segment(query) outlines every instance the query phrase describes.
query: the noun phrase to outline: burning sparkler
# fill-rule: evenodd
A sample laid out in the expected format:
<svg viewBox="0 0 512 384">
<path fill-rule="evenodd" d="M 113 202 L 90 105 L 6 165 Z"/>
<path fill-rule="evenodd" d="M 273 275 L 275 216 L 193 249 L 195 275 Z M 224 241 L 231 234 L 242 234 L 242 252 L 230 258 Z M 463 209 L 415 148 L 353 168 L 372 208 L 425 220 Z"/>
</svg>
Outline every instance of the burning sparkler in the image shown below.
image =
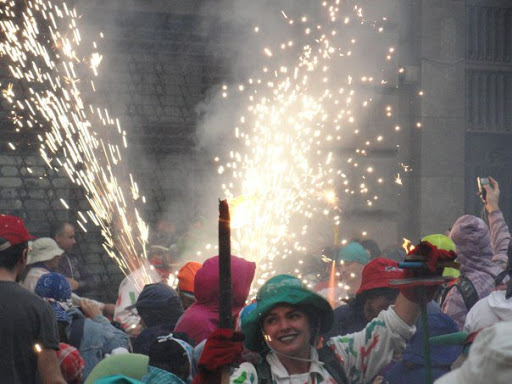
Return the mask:
<svg viewBox="0 0 512 384">
<path fill-rule="evenodd" d="M 365 50 L 364 44 L 359 45 L 355 36 L 348 36 L 350 28 L 357 28 L 359 32 L 380 34 L 384 27 L 377 22 L 366 20 L 362 7 L 356 5 L 351 9 L 343 8 L 340 0 L 322 1 L 324 19 L 317 23 L 307 16 L 295 19 L 287 13 L 282 13 L 284 21 L 294 30 L 303 29 L 303 41 L 284 41 L 264 48 L 262 54 L 265 65 L 259 74 L 232 88 L 224 85 L 221 91 L 222 97 L 228 99 L 233 93 L 237 98 L 246 97 L 245 114 L 241 116 L 235 130 L 238 148 L 231 151 L 226 162 L 220 162 L 219 173 L 224 180 L 223 189 L 230 202 L 245 202 L 232 204 L 233 217 L 243 217 L 243 224 L 237 225 L 232 234 L 233 247 L 238 254 L 258 262 L 261 283 L 277 271 L 283 260 L 293 255 L 300 258 L 309 251 L 306 239 L 312 225 L 326 219 L 331 221 L 333 226 L 339 226 L 341 209 L 335 202 L 340 194 L 368 196 L 365 200 L 369 207 L 378 204 L 378 194 L 370 189 L 370 183 L 380 185 L 384 181 L 367 158 L 369 147 L 383 142 L 385 135 L 379 134 L 372 140 L 357 138 L 360 133 L 360 117 L 374 100 L 367 90 L 368 84 L 386 86 L 389 81 L 380 74 L 362 73 L 355 60 L 358 50 Z M 362 145 L 345 161 L 349 169 L 342 169 L 340 154 L 336 147 L 353 136 Z M 393 46 L 383 50 L 383 62 L 391 60 L 396 51 Z M 384 119 L 392 119 L 394 112 L 391 105 L 383 109 Z M 389 132 L 399 132 L 398 126 L 389 123 Z M 350 177 L 350 173 L 357 173 L 360 181 Z M 256 27 L 254 32 L 261 33 L 261 27 Z"/>
</svg>

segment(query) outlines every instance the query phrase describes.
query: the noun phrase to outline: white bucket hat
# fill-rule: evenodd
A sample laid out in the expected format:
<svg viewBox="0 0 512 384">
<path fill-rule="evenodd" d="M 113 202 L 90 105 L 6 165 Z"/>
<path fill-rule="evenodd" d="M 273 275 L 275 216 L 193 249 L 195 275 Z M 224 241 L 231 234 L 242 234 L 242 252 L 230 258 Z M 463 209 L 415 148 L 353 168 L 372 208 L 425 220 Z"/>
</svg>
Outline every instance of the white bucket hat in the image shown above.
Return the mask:
<svg viewBox="0 0 512 384">
<path fill-rule="evenodd" d="M 29 255 L 29 260 L 28 264 L 32 264 L 38 262 L 42 262 L 50 260 L 57 256 L 61 256 L 64 252 L 52 238 L 39 238 L 32 243 L 32 250 Z"/>
<path fill-rule="evenodd" d="M 512 373 L 512 322 L 501 322 L 481 331 L 476 337 L 471 347 L 469 355 L 467 359 L 460 368 L 454 370 L 435 381 L 435 384 L 457 384 L 461 383 L 468 384 L 507 384 L 511 383 Z"/>
</svg>

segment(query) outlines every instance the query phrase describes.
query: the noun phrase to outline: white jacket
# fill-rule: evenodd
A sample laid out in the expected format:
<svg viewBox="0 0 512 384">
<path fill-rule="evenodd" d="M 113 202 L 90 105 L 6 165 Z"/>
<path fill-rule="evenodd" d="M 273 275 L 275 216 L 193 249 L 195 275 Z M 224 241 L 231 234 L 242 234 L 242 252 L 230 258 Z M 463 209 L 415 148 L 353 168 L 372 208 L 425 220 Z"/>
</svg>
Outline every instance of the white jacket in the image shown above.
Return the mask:
<svg viewBox="0 0 512 384">
<path fill-rule="evenodd" d="M 481 329 L 489 327 L 501 321 L 512 321 L 512 298 L 508 300 L 505 297 L 506 291 L 503 290 L 499 291 L 493 291 L 486 297 L 480 300 L 472 307 L 467 316 L 464 327 L 464 331 L 471 333 L 475 332 Z"/>
<path fill-rule="evenodd" d="M 33 293 L 34 293 L 37 283 L 41 277 L 45 274 L 50 273 L 49 269 L 38 267 L 32 267 L 27 274 L 22 284 L 23 288 L 24 287 Z"/>
<path fill-rule="evenodd" d="M 136 327 L 139 323 L 140 319 L 135 308 L 130 310 L 125 308 L 135 304 L 142 288 L 149 283 L 156 283 L 162 280 L 156 271 L 154 271 L 147 263 L 146 268 L 139 268 L 130 273 L 120 284 L 118 291 L 118 296 L 115 307 L 114 316 L 114 320 L 120 323 L 125 331 L 130 334 L 134 327 Z"/>
<path fill-rule="evenodd" d="M 327 341 L 327 345 L 334 349 L 336 355 L 342 362 L 346 374 L 351 384 L 369 383 L 384 366 L 390 362 L 395 351 L 404 349 L 406 342 L 415 332 L 415 327 L 407 324 L 397 315 L 392 306 L 387 310 L 381 312 L 378 317 L 371 321 L 364 330 L 353 334 L 333 337 Z M 311 356 L 312 362 L 308 373 L 290 376 L 273 351 L 265 357 L 271 368 L 273 384 L 315 384 L 320 382 L 327 384 L 337 384 L 319 360 L 317 352 L 312 348 Z M 258 383 L 256 368 L 250 363 L 244 363 L 231 374 L 230 384 L 251 384 Z"/>
</svg>

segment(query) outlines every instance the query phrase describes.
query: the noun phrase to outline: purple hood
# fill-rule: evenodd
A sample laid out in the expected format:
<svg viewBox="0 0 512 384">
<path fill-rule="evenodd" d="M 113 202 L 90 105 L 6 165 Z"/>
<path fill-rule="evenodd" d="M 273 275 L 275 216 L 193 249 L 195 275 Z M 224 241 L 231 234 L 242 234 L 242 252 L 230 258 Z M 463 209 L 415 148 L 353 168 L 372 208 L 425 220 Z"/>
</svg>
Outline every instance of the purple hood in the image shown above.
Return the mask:
<svg viewBox="0 0 512 384">
<path fill-rule="evenodd" d="M 490 260 L 493 258 L 493 249 L 489 230 L 487 224 L 480 218 L 470 215 L 463 215 L 454 224 L 450 233 L 450 237 L 455 244 L 458 257 L 457 261 L 461 263 L 461 275 L 469 278 L 474 282 L 471 275 L 483 276 L 487 281 L 487 277 L 493 279 L 503 270 Z"/>
<path fill-rule="evenodd" d="M 469 215 L 462 216 L 457 220 L 452 228 L 450 236 L 455 244 L 458 256 L 457 260 L 461 263 L 460 275 L 469 279 L 477 291 L 479 299 L 485 297 L 495 288 L 495 277 L 504 269 L 491 260 L 495 254 L 500 253 L 510 240 L 510 234 L 500 211 L 489 215 L 492 236 L 485 222 L 479 218 Z M 457 289 L 450 289 L 442 308 L 443 312 L 449 315 L 458 325 L 459 329 L 463 329 L 468 310 L 461 295 Z"/>
</svg>

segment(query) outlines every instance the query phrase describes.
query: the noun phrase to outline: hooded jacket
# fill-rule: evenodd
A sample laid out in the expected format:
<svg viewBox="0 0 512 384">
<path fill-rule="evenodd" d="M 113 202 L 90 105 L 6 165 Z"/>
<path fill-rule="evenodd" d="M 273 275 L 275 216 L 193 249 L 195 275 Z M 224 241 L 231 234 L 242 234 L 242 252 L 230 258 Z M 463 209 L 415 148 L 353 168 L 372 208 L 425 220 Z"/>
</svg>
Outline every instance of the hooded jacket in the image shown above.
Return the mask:
<svg viewBox="0 0 512 384">
<path fill-rule="evenodd" d="M 457 260 L 461 265 L 460 272 L 462 277 L 468 278 L 474 286 L 480 299 L 487 296 L 495 287 L 495 277 L 504 269 L 491 259 L 498 259 L 507 253 L 508 245 L 510 241 L 510 234 L 501 211 L 495 211 L 489 214 L 489 228 L 482 219 L 469 215 L 461 216 L 455 223 L 450 233 L 450 237 L 455 244 L 458 256 Z M 457 289 L 451 289 L 448 293 L 442 308 L 444 313 L 448 314 L 462 330 L 469 309 L 465 305 L 462 296 Z"/>
<path fill-rule="evenodd" d="M 383 383 L 396 384 L 421 383 L 425 381 L 425 359 L 423 346 L 424 336 L 421 325 L 409 342 L 403 353 L 403 359 L 395 364 L 385 373 Z M 458 357 L 462 351 L 462 346 L 454 345 L 430 345 L 431 357 L 432 378 L 435 379 L 450 371 L 450 366 Z M 428 329 L 430 337 L 452 333 L 457 331 L 457 325 L 450 317 L 443 313 L 439 312 L 428 314 Z"/>
<path fill-rule="evenodd" d="M 133 343 L 133 352 L 148 355 L 150 344 L 159 336 L 167 335 L 174 330 L 175 325 L 184 312 L 181 301 L 177 293 L 174 289 L 163 283 L 146 285 L 137 300 L 136 305 L 137 310 L 146 327 L 137 337 Z"/>
<path fill-rule="evenodd" d="M 464 327 L 464 331 L 471 333 L 475 332 L 481 329 L 489 327 L 501 321 L 512 321 L 512 298 L 507 300 L 505 297 L 506 292 L 504 289 L 499 291 L 495 291 L 486 297 L 478 301 L 468 313 Z"/>
<path fill-rule="evenodd" d="M 175 328 L 175 332 L 184 332 L 198 344 L 209 336 L 219 325 L 219 257 L 216 256 L 205 261 L 203 265 L 197 272 L 195 277 L 194 288 L 196 302 L 188 308 L 178 322 Z M 247 299 L 252 281 L 254 277 L 256 267 L 255 263 L 246 260 L 235 256 L 231 256 L 232 301 L 232 315 L 235 317 L 243 307 Z"/>
</svg>

